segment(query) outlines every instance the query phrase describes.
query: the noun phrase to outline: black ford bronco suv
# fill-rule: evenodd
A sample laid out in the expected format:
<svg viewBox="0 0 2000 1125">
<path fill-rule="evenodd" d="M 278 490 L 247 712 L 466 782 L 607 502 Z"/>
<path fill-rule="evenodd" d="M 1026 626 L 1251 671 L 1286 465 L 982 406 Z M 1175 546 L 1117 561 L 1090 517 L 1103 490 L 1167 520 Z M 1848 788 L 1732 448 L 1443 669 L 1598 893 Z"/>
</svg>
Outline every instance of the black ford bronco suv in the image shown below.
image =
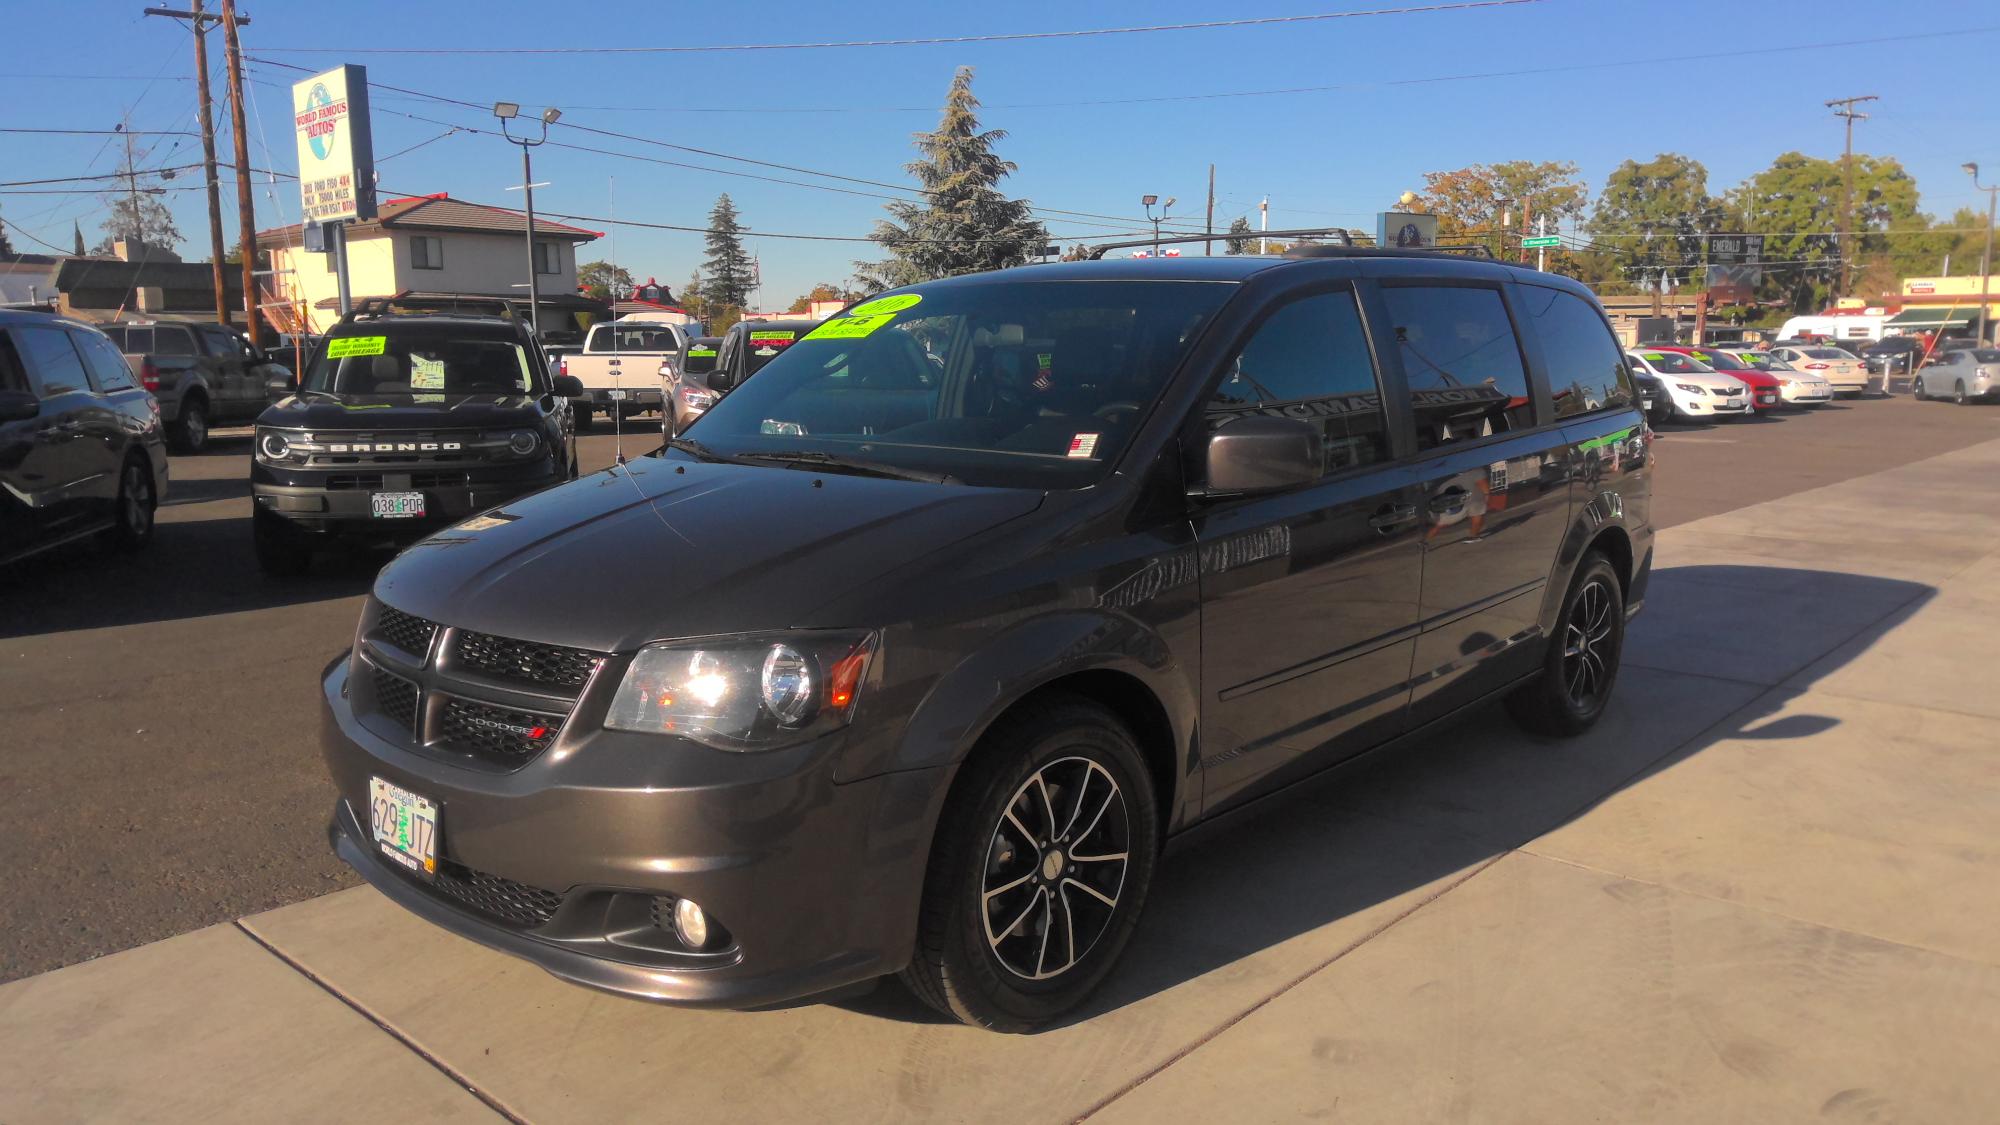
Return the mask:
<svg viewBox="0 0 2000 1125">
<path fill-rule="evenodd" d="M 255 545 L 261 569 L 275 575 L 298 575 L 309 569 L 313 547 L 338 539 L 363 543 L 406 543 L 488 507 L 577 476 L 574 427 L 567 400 L 580 392 L 572 377 L 552 377 L 528 327 L 510 316 L 399 309 L 387 300 L 369 300 L 344 318 L 325 336 L 298 384 L 273 379 L 273 391 L 289 391 L 258 416 L 251 472 Z"/>
</svg>

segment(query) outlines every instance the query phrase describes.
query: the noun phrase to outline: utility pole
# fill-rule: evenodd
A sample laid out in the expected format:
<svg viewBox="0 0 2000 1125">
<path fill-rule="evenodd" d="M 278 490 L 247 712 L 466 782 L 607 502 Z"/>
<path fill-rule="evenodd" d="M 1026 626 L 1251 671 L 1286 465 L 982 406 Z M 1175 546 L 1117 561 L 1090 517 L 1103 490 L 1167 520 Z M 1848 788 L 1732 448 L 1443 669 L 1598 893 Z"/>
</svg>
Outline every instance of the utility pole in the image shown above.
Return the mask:
<svg viewBox="0 0 2000 1125">
<path fill-rule="evenodd" d="M 132 135 L 128 116 L 121 126 L 125 152 L 125 173 L 128 183 L 128 195 L 130 210 L 128 218 L 133 225 L 132 230 L 128 236 L 128 243 L 137 244 L 140 240 L 140 216 Z M 144 256 L 143 248 L 140 255 Z"/>
<path fill-rule="evenodd" d="M 201 138 L 203 147 L 205 187 L 209 226 L 215 311 L 218 323 L 228 324 L 228 309 L 224 268 L 225 249 L 222 232 L 218 174 L 213 125 L 213 109 L 205 41 L 206 30 L 219 18 L 204 12 L 204 0 L 192 0 L 189 12 L 147 7 L 144 14 L 189 20 L 193 34 Z M 238 22 L 249 23 L 245 17 Z"/>
<path fill-rule="evenodd" d="M 257 253 L 257 245 L 248 149 L 240 46 L 234 0 L 221 0 L 222 25 L 224 29 L 234 148 L 241 254 L 241 266 L 245 319 L 244 330 L 252 345 L 259 344 L 258 293 L 254 275 Z"/>
<path fill-rule="evenodd" d="M 1546 247 L 1537 247 L 1537 271 L 1546 272 Z M 1538 219 L 1537 235 L 1546 237 L 1547 219 L 1546 213 Z"/>
<path fill-rule="evenodd" d="M 1985 235 L 1985 243 L 1981 259 L 1981 294 L 1975 334 L 1975 342 L 1982 345 L 1988 342 L 1986 337 L 1988 314 L 1996 208 L 2000 208 L 2000 185 L 1987 186 L 1979 183 L 1979 165 L 1969 162 L 1961 166 L 1970 175 L 1977 190 L 1986 191 L 1990 197 Z"/>
<path fill-rule="evenodd" d="M 1268 230 L 1268 195 L 1264 195 L 1259 205 L 1260 217 L 1260 235 Z M 1267 242 L 1264 238 L 1260 237 L 1259 242 L 1259 255 L 1268 254 Z"/>
<path fill-rule="evenodd" d="M 1212 256 L 1213 250 L 1213 219 L 1215 195 L 1215 165 L 1210 163 L 1208 173 L 1208 188 L 1205 225 L 1205 234 L 1211 237 L 1204 244 L 1204 256 Z"/>
<path fill-rule="evenodd" d="M 1823 103 L 1845 121 L 1845 143 L 1842 163 L 1843 179 L 1843 205 L 1839 239 L 1840 267 L 1836 297 L 1845 296 L 1850 286 L 1853 257 L 1851 246 L 1853 215 L 1852 141 L 1854 121 L 1867 119 L 1869 115 L 1855 111 L 1853 107 L 1856 103 L 1879 100 L 1877 95 L 1865 95 L 1831 100 Z"/>
</svg>

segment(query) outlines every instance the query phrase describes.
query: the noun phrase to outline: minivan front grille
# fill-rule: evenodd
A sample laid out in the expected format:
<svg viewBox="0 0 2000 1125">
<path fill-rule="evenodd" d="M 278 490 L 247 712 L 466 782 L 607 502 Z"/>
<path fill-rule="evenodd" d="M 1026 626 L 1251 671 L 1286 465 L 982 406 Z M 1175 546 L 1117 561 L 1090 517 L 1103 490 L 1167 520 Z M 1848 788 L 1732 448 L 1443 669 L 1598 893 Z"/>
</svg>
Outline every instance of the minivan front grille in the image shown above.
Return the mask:
<svg viewBox="0 0 2000 1125">
<path fill-rule="evenodd" d="M 421 660 L 428 652 L 430 644 L 438 626 L 434 622 L 382 605 L 373 631 L 374 635 Z"/>
<path fill-rule="evenodd" d="M 417 726 L 418 690 L 416 685 L 401 677 L 377 667 L 373 669 L 376 710 L 406 730 L 414 732 Z"/>
<path fill-rule="evenodd" d="M 440 862 L 435 878 L 429 885 L 437 892 L 471 910 L 520 927 L 531 928 L 546 924 L 562 904 L 565 893 L 538 888 L 496 875 L 470 868 L 451 860 Z"/>
<path fill-rule="evenodd" d="M 485 674 L 549 687 L 579 689 L 583 687 L 602 659 L 598 654 L 566 647 L 517 640 L 466 630 L 458 633 L 456 656 L 459 667 Z"/>
<path fill-rule="evenodd" d="M 460 698 L 449 698 L 444 702 L 438 729 L 438 740 L 445 748 L 477 757 L 502 766 L 512 767 L 533 758 L 551 743 L 562 724 L 564 716 L 539 714 L 500 707 Z"/>
</svg>

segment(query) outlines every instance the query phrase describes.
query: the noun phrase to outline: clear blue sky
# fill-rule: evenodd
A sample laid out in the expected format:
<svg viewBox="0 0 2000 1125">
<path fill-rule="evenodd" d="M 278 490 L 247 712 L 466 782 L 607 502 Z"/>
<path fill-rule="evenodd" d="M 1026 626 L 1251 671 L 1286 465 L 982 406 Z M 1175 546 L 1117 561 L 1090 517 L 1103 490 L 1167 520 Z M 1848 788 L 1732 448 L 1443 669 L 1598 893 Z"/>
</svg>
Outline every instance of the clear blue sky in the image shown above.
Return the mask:
<svg viewBox="0 0 2000 1125">
<path fill-rule="evenodd" d="M 247 3 L 246 53 L 309 66 L 365 63 L 374 81 L 486 103 L 499 99 L 564 108 L 567 121 L 872 180 L 905 183 L 910 133 L 931 126 L 955 65 L 974 65 L 986 125 L 1010 132 L 1000 151 L 1022 167 L 1006 188 L 1044 207 L 1136 217 L 1141 193 L 1180 197 L 1176 213 L 1198 222 L 1209 161 L 1217 164 L 1218 228 L 1269 193 L 1272 227 L 1339 224 L 1362 227 L 1428 171 L 1517 158 L 1574 161 L 1595 189 L 1622 159 L 1678 150 L 1706 163 L 1714 192 L 1735 184 L 1787 149 L 1837 157 L 1842 134 L 1824 99 L 1879 93 L 1857 133 L 1857 151 L 1899 157 L 1917 178 L 1927 212 L 1985 203 L 1958 167 L 1974 159 L 2000 177 L 2000 119 L 1990 95 L 1997 11 L 1989 0 L 1919 3 L 1555 0 L 1484 10 L 1384 16 L 1286 25 L 1021 42 L 710 54 L 463 56 L 280 53 L 279 48 L 704 45 L 945 36 L 1084 29 L 1404 6 L 1417 0 L 1278 0 L 1230 7 L 1171 0 L 1142 4 L 761 3 L 742 19 L 726 4 L 306 3 Z M 190 129 L 195 98 L 191 46 L 180 24 L 139 15 L 144 0 L 7 5 L 8 60 L 0 65 L 0 126 L 108 128 L 129 112 L 135 129 Z M 881 200 L 558 149 L 538 149 L 539 208 L 602 216 L 615 204 L 619 218 L 699 226 L 719 191 L 728 191 L 753 229 L 864 236 L 880 213 Z M 439 193 L 500 204 L 518 200 L 518 151 L 495 137 L 460 132 L 379 165 L 387 194 Z M 842 281 L 872 245 L 753 239 L 766 280 L 759 304 L 780 307 L 818 280 Z M 114 138 L 0 135 L 6 181 L 115 171 L 123 153 Z M 0 216 L 67 250 L 74 219 L 95 242 L 106 196 L 0 194 Z M 253 63 L 252 164 L 294 172 L 285 70 Z M 378 158 L 445 132 L 404 113 L 487 129 L 488 114 L 378 91 L 374 109 Z M 616 236 L 617 261 L 678 288 L 701 258 L 700 235 L 624 229 Z M 801 176 L 556 129 L 553 139 L 800 180 Z M 206 257 L 205 216 L 198 190 L 168 194 L 190 258 Z M 1933 34 L 1948 38 L 1787 51 L 1711 61 L 1648 62 L 1648 58 Z M 285 181 L 257 186 L 258 226 L 297 219 L 297 187 Z M 200 159 L 195 139 L 148 138 L 142 168 Z M 1327 91 L 1090 106 L 1072 103 L 1310 87 L 1341 86 Z M 1106 235 L 1104 228 L 1056 224 L 1062 241 Z M 1614 69 L 1498 74 L 1605 62 Z M 609 238 L 584 248 L 585 257 L 611 257 Z M 228 241 L 235 242 L 233 198 L 224 194 Z"/>
</svg>

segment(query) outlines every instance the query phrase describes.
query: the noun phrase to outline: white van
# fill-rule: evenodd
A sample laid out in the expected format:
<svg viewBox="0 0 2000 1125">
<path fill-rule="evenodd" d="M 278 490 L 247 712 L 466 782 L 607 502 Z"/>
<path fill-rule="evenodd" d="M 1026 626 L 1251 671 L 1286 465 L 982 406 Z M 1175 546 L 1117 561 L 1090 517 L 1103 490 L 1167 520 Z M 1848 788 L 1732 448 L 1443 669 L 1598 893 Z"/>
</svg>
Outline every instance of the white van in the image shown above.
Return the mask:
<svg viewBox="0 0 2000 1125">
<path fill-rule="evenodd" d="M 1794 340 L 1807 337 L 1845 341 L 1874 341 L 1883 338 L 1885 324 L 1890 317 L 1884 315 L 1852 315 L 1791 317 L 1779 330 L 1778 340 Z"/>
</svg>

